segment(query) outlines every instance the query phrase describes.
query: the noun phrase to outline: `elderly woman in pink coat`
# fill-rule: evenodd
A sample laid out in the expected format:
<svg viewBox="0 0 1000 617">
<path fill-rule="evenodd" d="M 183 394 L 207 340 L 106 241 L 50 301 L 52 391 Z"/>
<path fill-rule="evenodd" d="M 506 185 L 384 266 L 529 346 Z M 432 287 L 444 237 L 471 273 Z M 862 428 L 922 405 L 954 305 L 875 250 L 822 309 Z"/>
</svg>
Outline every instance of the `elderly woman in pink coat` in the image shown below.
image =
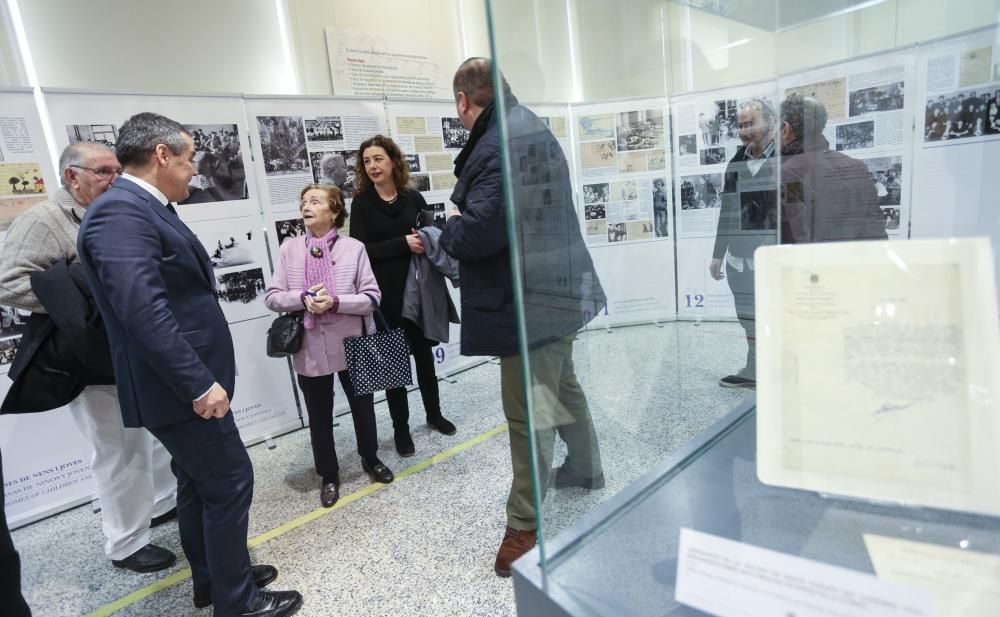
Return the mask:
<svg viewBox="0 0 1000 617">
<path fill-rule="evenodd" d="M 304 311 L 305 332 L 300 350 L 292 359 L 309 418 L 311 441 L 316 471 L 322 478 L 320 492 L 323 507 L 332 507 L 339 498 L 340 476 L 332 429 L 333 395 L 333 377 L 335 372 L 348 397 L 363 469 L 377 482 L 388 483 L 394 479 L 393 473 L 378 459 L 373 394 L 355 396 L 346 367 L 343 339 L 362 334 L 363 320 L 369 333 L 375 332 L 372 312 L 381 295 L 363 244 L 359 240 L 337 234 L 347 217 L 341 190 L 331 185 L 309 184 L 300 193 L 300 209 L 306 230 L 305 237 L 288 238 L 281 246 L 279 260 L 265 298 L 267 307 L 276 312 Z"/>
</svg>

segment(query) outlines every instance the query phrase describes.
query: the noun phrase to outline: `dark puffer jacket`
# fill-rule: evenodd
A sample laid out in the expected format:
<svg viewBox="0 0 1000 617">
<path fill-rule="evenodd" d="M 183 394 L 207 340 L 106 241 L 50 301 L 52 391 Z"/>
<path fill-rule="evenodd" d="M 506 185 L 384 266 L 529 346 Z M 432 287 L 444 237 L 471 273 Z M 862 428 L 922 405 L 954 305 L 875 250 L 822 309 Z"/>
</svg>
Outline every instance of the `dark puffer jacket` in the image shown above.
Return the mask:
<svg viewBox="0 0 1000 617">
<path fill-rule="evenodd" d="M 568 164 L 557 141 L 540 119 L 510 95 L 506 101 L 507 154 L 514 194 L 510 196 L 515 212 L 515 231 L 519 246 L 513 262 L 519 271 L 523 293 L 524 323 L 529 348 L 536 348 L 576 332 L 607 306 L 605 297 L 581 233 L 574 206 Z M 467 145 L 456 161 L 457 183 L 451 197 L 463 216 L 449 218 L 441 237 L 441 246 L 460 263 L 462 321 L 461 354 L 507 356 L 518 353 L 512 264 L 507 227 L 498 129 L 493 103 L 480 114 Z"/>
</svg>

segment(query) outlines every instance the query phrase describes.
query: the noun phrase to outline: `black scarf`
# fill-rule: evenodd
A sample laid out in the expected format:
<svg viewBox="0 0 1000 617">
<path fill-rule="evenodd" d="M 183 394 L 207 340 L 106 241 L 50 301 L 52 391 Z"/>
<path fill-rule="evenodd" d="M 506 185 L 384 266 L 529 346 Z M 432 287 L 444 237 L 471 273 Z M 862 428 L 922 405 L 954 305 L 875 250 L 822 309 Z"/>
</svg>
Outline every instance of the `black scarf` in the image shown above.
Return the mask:
<svg viewBox="0 0 1000 617">
<path fill-rule="evenodd" d="M 470 132 L 468 141 L 454 161 L 455 168 L 454 173 L 456 177 L 460 177 L 463 169 L 476 145 L 493 122 L 496 114 L 495 99 L 485 107 L 476 120 Z M 514 106 L 518 104 L 518 100 L 512 93 L 508 93 L 505 97 L 505 106 L 508 112 Z"/>
</svg>

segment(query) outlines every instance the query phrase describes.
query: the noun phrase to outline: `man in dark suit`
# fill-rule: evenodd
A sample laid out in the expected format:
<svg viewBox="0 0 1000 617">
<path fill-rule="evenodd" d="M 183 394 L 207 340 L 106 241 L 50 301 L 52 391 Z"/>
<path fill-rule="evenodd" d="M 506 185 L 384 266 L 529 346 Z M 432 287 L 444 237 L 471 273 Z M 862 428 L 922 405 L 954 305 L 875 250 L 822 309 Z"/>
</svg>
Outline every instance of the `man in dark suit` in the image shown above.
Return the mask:
<svg viewBox="0 0 1000 617">
<path fill-rule="evenodd" d="M 173 457 L 173 470 L 178 480 L 178 520 L 183 549 L 191 566 L 195 606 L 214 604 L 216 616 L 253 615 L 276 617 L 293 613 L 302 601 L 298 591 L 272 592 L 258 590 L 278 576 L 272 566 L 251 566 L 247 546 L 248 511 L 252 499 L 253 469 L 229 408 L 235 380 L 234 346 L 225 318 L 214 294 L 215 282 L 211 262 L 202 245 L 177 215 L 172 204 L 188 197 L 188 183 L 195 173 L 193 138 L 174 120 L 152 113 L 140 113 L 129 119 L 121 128 L 115 151 L 126 173 L 88 208 L 79 232 L 78 250 L 107 329 L 124 424 L 130 427 L 145 427 L 161 441 Z"/>
</svg>

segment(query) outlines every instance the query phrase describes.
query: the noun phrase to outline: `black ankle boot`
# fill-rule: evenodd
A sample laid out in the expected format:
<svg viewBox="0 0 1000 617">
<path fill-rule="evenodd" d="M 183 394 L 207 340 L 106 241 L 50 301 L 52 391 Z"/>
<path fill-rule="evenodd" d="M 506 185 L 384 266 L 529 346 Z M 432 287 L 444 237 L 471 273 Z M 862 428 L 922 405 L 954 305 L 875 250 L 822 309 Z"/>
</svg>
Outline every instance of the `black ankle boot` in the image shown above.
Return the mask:
<svg viewBox="0 0 1000 617">
<path fill-rule="evenodd" d="M 440 414 L 435 415 L 437 416 L 427 416 L 427 422 L 429 426 L 445 435 L 454 435 L 457 429 L 454 424 L 449 421 Z"/>
<path fill-rule="evenodd" d="M 415 448 L 410 434 L 408 428 L 402 429 L 394 429 L 394 440 L 397 453 L 404 458 L 413 456 L 415 453 Z"/>
</svg>

